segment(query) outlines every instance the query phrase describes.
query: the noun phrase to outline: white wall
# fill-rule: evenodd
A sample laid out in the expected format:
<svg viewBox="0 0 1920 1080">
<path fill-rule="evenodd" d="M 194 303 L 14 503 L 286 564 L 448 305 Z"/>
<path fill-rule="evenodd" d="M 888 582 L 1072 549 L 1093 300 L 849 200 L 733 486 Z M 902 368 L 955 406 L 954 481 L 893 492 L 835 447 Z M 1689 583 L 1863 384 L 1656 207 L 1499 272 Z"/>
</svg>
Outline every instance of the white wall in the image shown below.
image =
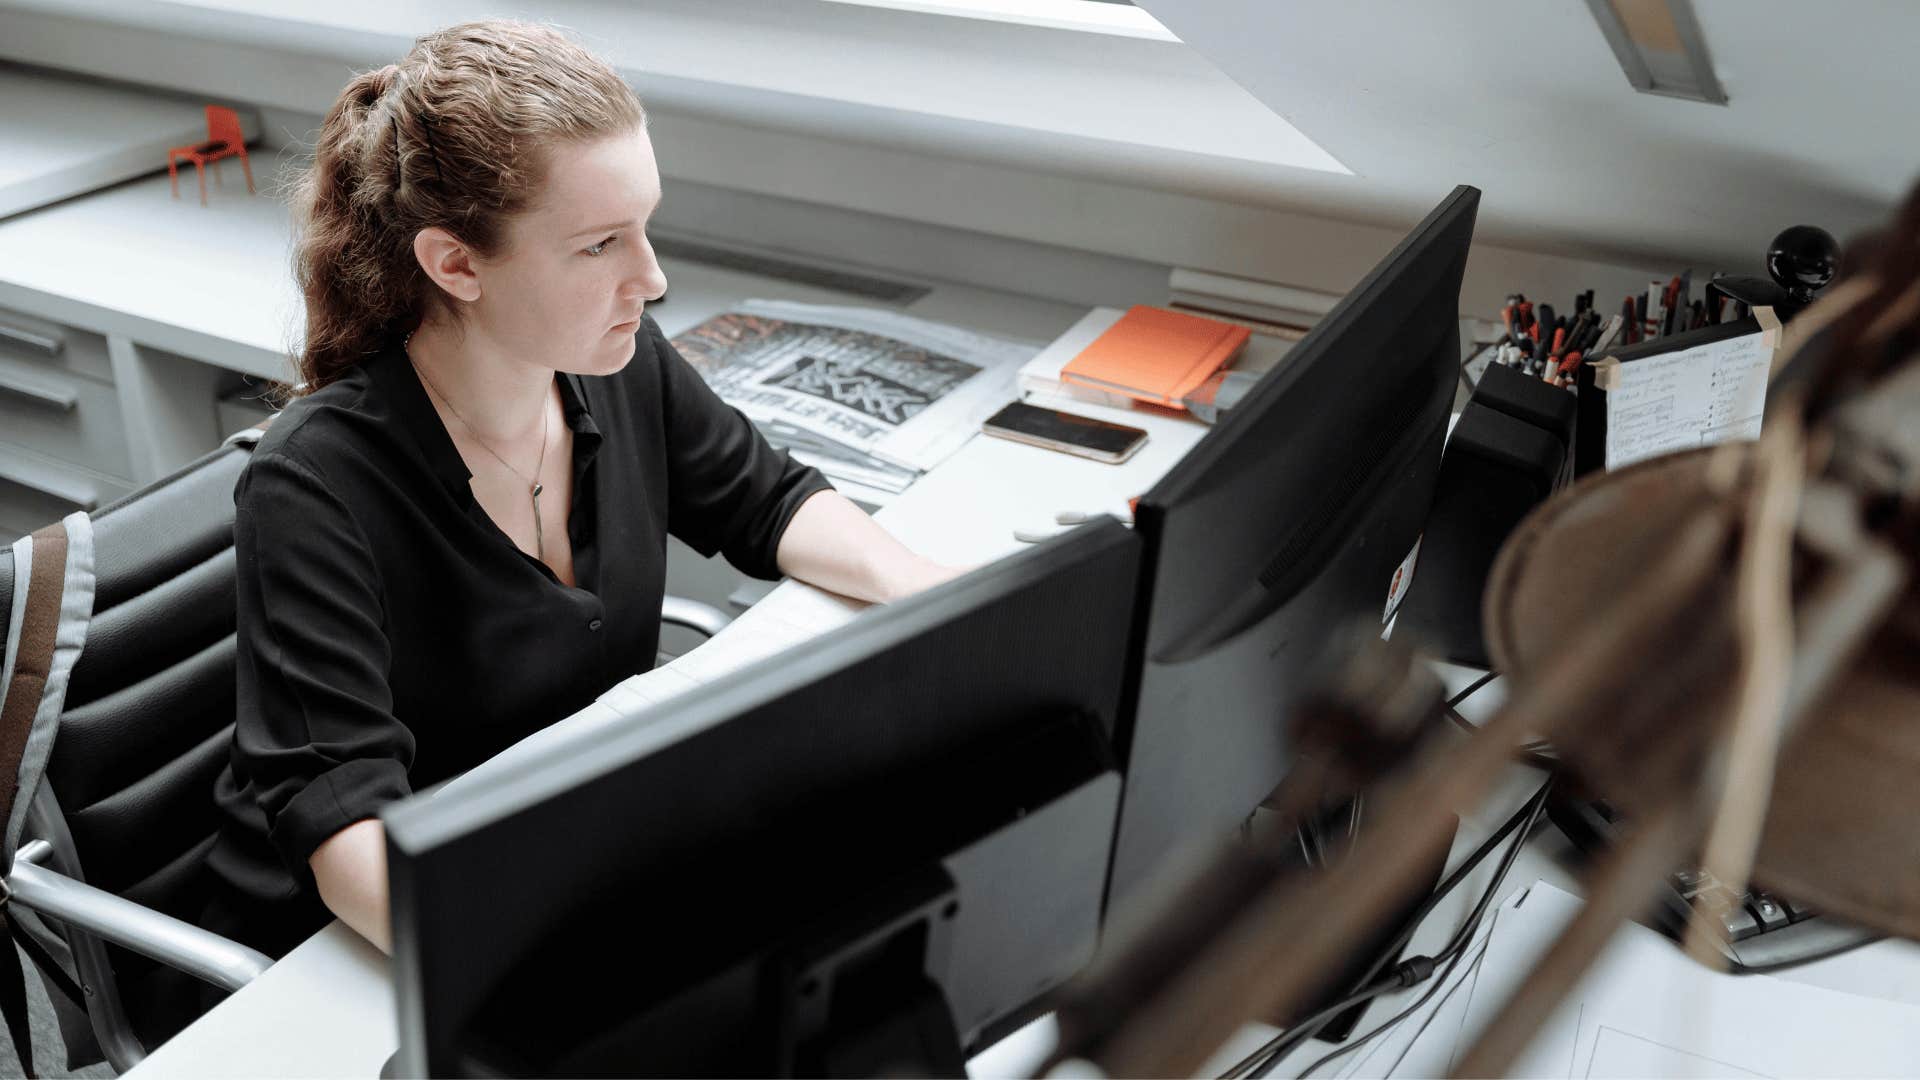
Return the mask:
<svg viewBox="0 0 1920 1080">
<path fill-rule="evenodd" d="M 1203 140 L 1179 147 L 1124 141 L 1112 126 L 1088 135 L 861 103 L 811 99 L 708 80 L 704 97 L 689 77 L 627 71 L 648 101 L 668 194 L 663 226 L 903 272 L 999 285 L 1080 302 L 1160 302 L 1166 266 L 1191 266 L 1339 293 L 1352 285 L 1457 178 L 1437 174 L 1414 209 L 1360 224 L 1302 208 L 1276 192 L 1272 176 L 1307 172 L 1207 151 Z M 83 3 L 105 22 L 0 0 L 0 56 L 284 109 L 278 129 L 295 138 L 309 128 L 353 71 L 391 60 L 406 48 L 406 33 L 307 24 L 257 13 L 246 2 L 120 6 L 104 0 Z M 1462 310 L 1487 315 L 1515 288 L 1560 301 L 1586 287 L 1613 298 L 1680 267 L 1651 260 L 1645 265 L 1545 255 L 1483 241 L 1470 264 Z M 225 6 L 244 10 L 220 23 L 199 19 L 192 34 L 157 29 L 152 20 Z M 1158 79 L 1200 79 L 1162 53 Z M 924 27 L 945 27 L 938 16 L 880 12 Z M 1110 50 L 1113 43 L 1066 39 L 1066 46 Z M 982 47 L 977 28 L 963 28 L 956 39 Z M 1063 30 L 1041 44 L 1059 48 Z M 1229 83 L 1221 94 L 1245 96 Z"/>
</svg>

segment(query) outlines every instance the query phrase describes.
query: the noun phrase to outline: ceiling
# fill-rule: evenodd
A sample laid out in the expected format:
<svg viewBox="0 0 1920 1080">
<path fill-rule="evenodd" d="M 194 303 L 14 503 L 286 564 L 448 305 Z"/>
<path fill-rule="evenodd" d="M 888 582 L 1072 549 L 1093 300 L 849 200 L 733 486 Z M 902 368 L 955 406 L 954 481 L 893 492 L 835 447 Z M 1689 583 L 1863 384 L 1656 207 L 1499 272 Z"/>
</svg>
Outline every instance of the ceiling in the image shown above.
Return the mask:
<svg viewBox="0 0 1920 1080">
<path fill-rule="evenodd" d="M 1414 220 L 1431 205 L 1436 184 L 1468 182 L 1484 189 L 1480 234 L 1539 251 L 1562 245 L 1624 262 L 1673 259 L 1705 270 L 1755 270 L 1769 238 L 1786 225 L 1812 222 L 1842 237 L 1884 220 L 1920 171 L 1920 61 L 1920 4 L 1909 0 L 1855 0 L 1834 4 L 1759 0 L 1695 0 L 1713 65 L 1731 100 L 1719 106 L 1633 92 L 1583 0 L 1136 0 L 1173 32 L 1351 170 L 1352 177 L 1293 170 L 1275 182 L 1324 210 L 1377 220 Z"/>
</svg>

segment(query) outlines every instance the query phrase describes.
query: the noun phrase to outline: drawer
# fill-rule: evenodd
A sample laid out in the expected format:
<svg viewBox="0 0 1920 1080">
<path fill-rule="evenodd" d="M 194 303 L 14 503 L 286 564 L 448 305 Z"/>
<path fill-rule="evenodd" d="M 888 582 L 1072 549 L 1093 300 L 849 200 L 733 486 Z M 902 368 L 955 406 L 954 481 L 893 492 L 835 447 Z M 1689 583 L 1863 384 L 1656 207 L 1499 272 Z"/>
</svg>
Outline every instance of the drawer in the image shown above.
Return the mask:
<svg viewBox="0 0 1920 1080">
<path fill-rule="evenodd" d="M 58 519 L 75 510 L 96 510 L 130 493 L 134 485 L 120 479 L 103 476 L 0 443 L 0 521 L 21 533 Z"/>
<path fill-rule="evenodd" d="M 129 446 L 115 387 L 57 369 L 39 366 L 12 358 L 0 357 L 0 441 L 48 458 L 68 462 L 96 472 L 122 478 L 131 477 Z"/>
<path fill-rule="evenodd" d="M 0 545 L 5 545 L 43 526 L 60 520 L 78 508 L 65 500 L 5 479 L 0 479 Z"/>
<path fill-rule="evenodd" d="M 110 383 L 113 378 L 106 340 L 102 335 L 68 326 L 12 309 L 0 307 L 0 360 L 15 361 L 39 368 L 67 371 Z"/>
</svg>

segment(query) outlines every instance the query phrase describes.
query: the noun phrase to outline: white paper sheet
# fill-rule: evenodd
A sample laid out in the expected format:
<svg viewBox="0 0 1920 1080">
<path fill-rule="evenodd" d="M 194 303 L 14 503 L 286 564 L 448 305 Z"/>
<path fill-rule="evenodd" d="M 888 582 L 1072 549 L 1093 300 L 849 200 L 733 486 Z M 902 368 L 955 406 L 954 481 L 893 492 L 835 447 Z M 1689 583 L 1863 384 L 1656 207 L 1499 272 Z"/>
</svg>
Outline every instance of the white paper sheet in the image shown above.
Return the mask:
<svg viewBox="0 0 1920 1080">
<path fill-rule="evenodd" d="M 1511 1069 L 1512 1075 L 1580 1077 L 1677 1076 L 1891 1076 L 1920 1074 L 1920 1008 L 1760 975 L 1736 976 L 1711 971 L 1686 958 L 1670 941 L 1640 926 L 1625 926 Z M 1543 883 L 1535 883 L 1523 905 L 1501 916 L 1489 941 L 1467 1011 L 1465 1034 L 1477 1035 L 1580 905 L 1578 899 Z"/>
<path fill-rule="evenodd" d="M 1769 333 L 1755 333 L 1615 365 L 1612 388 L 1607 394 L 1606 468 L 1613 469 L 1665 453 L 1733 440 L 1759 437 L 1766 386 L 1773 351 Z"/>
</svg>

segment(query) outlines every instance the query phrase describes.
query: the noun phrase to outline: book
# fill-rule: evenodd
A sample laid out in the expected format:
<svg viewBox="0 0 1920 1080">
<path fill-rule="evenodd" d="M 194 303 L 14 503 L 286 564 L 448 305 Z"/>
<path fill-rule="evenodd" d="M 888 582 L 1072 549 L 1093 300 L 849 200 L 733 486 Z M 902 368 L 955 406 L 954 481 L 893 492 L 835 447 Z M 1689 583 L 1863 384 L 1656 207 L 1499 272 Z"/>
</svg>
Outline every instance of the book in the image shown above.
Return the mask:
<svg viewBox="0 0 1920 1080">
<path fill-rule="evenodd" d="M 1183 408 L 1182 399 L 1235 357 L 1251 335 L 1247 328 L 1204 317 L 1137 304 L 1062 368 L 1060 382 L 1125 396 L 1166 407 Z"/>
<path fill-rule="evenodd" d="M 1097 306 L 1020 368 L 1017 385 L 1024 399 L 1033 404 L 1070 411 L 1082 403 L 1125 409 L 1145 407 L 1143 403 L 1124 395 L 1060 381 L 1062 369 L 1125 314 L 1118 308 Z M 1294 346 L 1293 340 L 1255 333 L 1227 369 L 1262 374 L 1276 367 Z"/>
</svg>

